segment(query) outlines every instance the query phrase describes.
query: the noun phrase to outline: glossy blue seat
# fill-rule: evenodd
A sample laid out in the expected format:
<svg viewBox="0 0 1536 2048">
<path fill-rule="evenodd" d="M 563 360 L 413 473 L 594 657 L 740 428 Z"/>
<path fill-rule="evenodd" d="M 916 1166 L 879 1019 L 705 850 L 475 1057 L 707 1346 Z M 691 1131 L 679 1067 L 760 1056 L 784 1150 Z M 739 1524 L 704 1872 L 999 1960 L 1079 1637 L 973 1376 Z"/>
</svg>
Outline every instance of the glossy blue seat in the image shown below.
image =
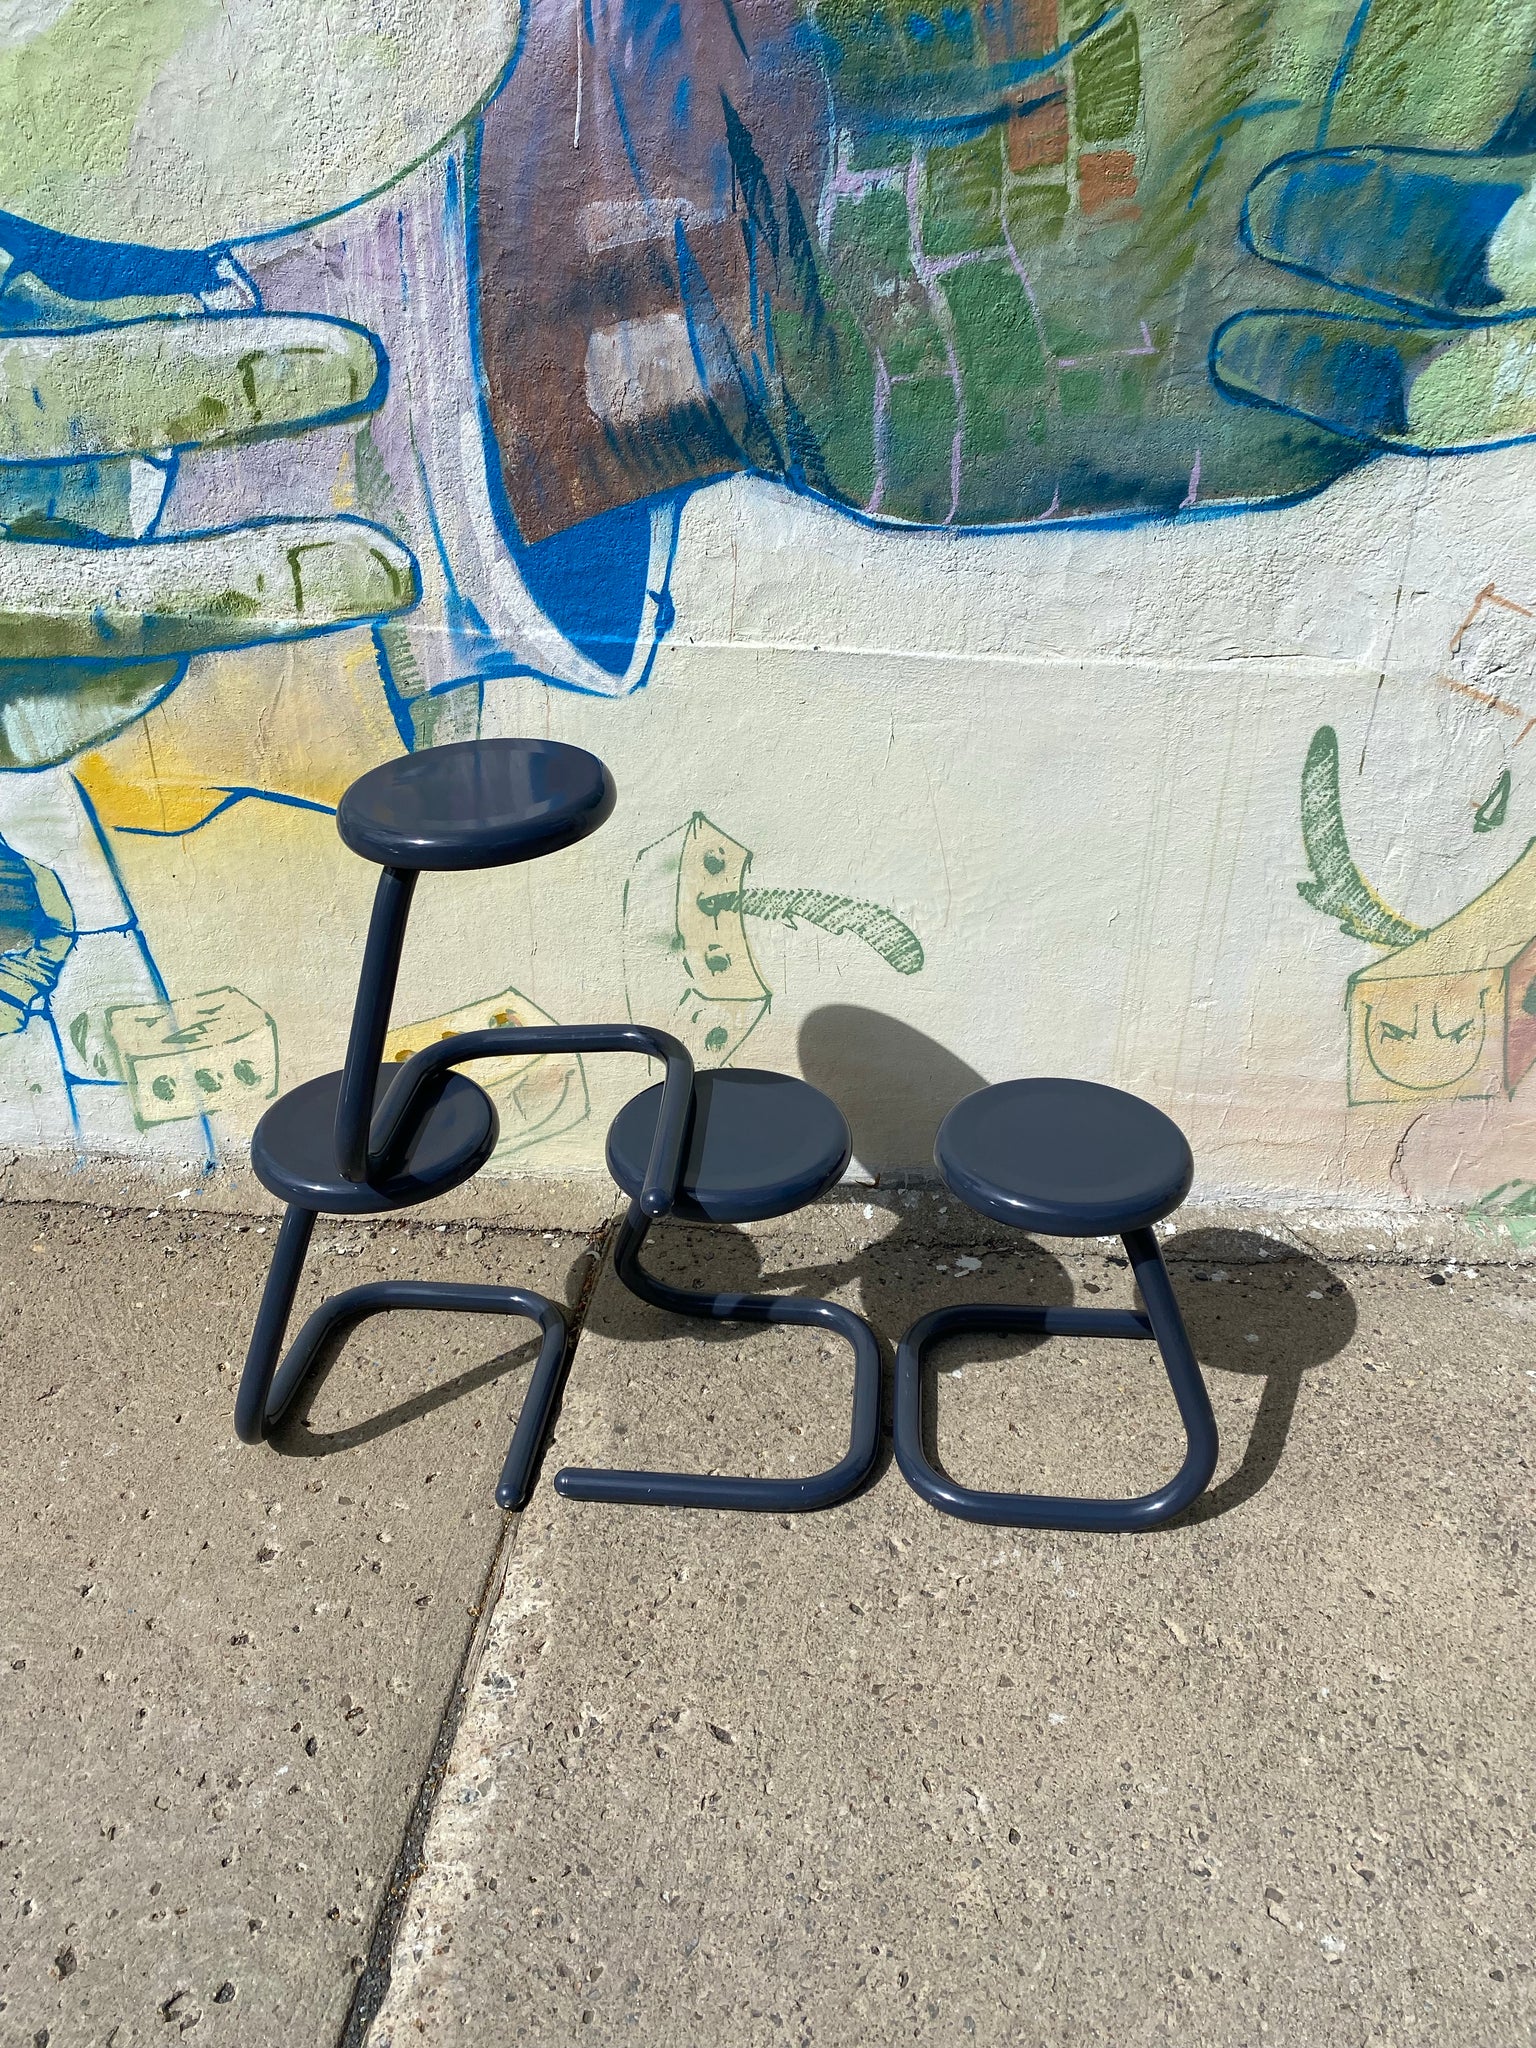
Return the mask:
<svg viewBox="0 0 1536 2048">
<path fill-rule="evenodd" d="M 1193 1179 L 1193 1158 L 1181 1130 L 1157 1108 L 1123 1091 L 1075 1080 L 1023 1079 L 979 1090 L 954 1107 L 939 1129 L 933 1156 L 946 1186 L 966 1206 L 1003 1224 L 1045 1235 L 1122 1237 L 1145 1307 L 1137 1310 L 995 1304 L 956 1305 L 931 1312 L 914 1323 L 898 1347 L 895 1429 L 896 1460 L 912 1486 L 936 1508 L 962 1518 L 1001 1525 L 1120 1531 L 1151 1527 L 1187 1507 L 1210 1482 L 1218 1453 L 1217 1426 L 1152 1226 L 1183 1202 Z M 1174 1479 L 1144 1495 L 1122 1500 L 966 1488 L 938 1469 L 927 1455 L 922 1426 L 922 1382 L 926 1353 L 945 1338 L 972 1331 L 1110 1337 L 1157 1343 L 1186 1434 L 1186 1457 Z"/>
<path fill-rule="evenodd" d="M 840 1178 L 851 1157 L 851 1136 L 845 1117 L 826 1096 L 799 1079 L 767 1071 L 726 1069 L 698 1074 L 694 1084 L 694 1113 L 680 1181 L 670 1213 L 685 1220 L 732 1223 L 760 1220 L 787 1214 L 819 1198 Z M 616 1183 L 633 1199 L 641 1193 L 662 1097 L 661 1085 L 634 1097 L 612 1122 L 607 1141 L 607 1164 Z"/>
<path fill-rule="evenodd" d="M 635 1097 L 613 1120 L 606 1153 L 613 1178 L 632 1200 L 612 1250 L 615 1275 L 636 1297 L 662 1310 L 714 1320 L 789 1324 L 830 1330 L 850 1343 L 854 1372 L 849 1448 L 843 1458 L 823 1473 L 791 1479 L 570 1467 L 556 1473 L 554 1485 L 565 1497 L 614 1503 L 801 1513 L 834 1504 L 865 1482 L 878 1452 L 881 1369 L 878 1342 L 864 1319 L 837 1302 L 797 1297 L 687 1290 L 659 1280 L 640 1264 L 640 1252 L 659 1207 L 644 1205 L 647 1185 L 654 1182 L 658 1131 L 680 1101 L 681 1072 L 669 1068 L 668 1081 Z M 840 1178 L 852 1154 L 850 1129 L 838 1106 L 802 1080 L 765 1071 L 722 1069 L 688 1079 L 687 1121 L 665 1212 L 692 1222 L 741 1223 L 788 1214 L 819 1198 Z"/>
<path fill-rule="evenodd" d="M 1193 1157 L 1183 1133 L 1163 1112 L 1136 1096 L 1095 1083 L 1034 1078 L 1010 1081 L 977 1091 L 951 1110 L 937 1133 L 934 1158 L 947 1187 L 971 1208 L 1007 1225 L 1051 1235 L 1098 1236 L 1145 1228 L 1171 1213 L 1185 1199 L 1193 1178 Z"/>
<path fill-rule="evenodd" d="M 276 1101 L 258 1123 L 251 1144 L 252 1169 L 263 1186 L 286 1203 L 299 1203 L 320 1213 L 343 1215 L 377 1214 L 413 1205 L 446 1192 L 472 1178 L 493 1152 L 499 1135 L 497 1113 L 489 1096 L 468 1077 L 450 1072 L 411 1131 L 409 1143 L 389 1159 L 381 1159 L 369 1181 L 350 1182 L 339 1172 L 334 1135 L 342 1075 L 338 1070 L 297 1086 Z M 377 1070 L 375 1108 L 399 1069 L 385 1066 Z"/>
<path fill-rule="evenodd" d="M 462 871 L 526 861 L 559 851 L 593 833 L 611 815 L 617 795 L 605 764 L 586 751 L 554 741 L 510 738 L 453 743 L 388 761 L 359 778 L 344 794 L 337 812 L 338 833 L 354 852 L 381 865 L 410 870 Z"/>
</svg>

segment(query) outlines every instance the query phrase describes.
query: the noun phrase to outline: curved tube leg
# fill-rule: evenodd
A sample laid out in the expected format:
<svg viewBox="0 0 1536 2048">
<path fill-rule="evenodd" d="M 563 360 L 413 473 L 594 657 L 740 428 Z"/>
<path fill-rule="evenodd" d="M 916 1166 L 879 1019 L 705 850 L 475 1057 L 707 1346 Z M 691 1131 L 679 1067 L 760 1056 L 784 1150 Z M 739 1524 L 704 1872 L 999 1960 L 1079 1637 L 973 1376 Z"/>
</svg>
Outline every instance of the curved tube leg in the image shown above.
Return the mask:
<svg viewBox="0 0 1536 2048">
<path fill-rule="evenodd" d="M 1215 1468 L 1218 1446 L 1215 1420 L 1160 1251 L 1150 1229 L 1125 1234 L 1124 1240 L 1147 1312 L 995 1305 L 962 1305 L 934 1311 L 914 1324 L 898 1346 L 894 1451 L 903 1474 L 918 1493 L 937 1509 L 966 1520 L 1005 1526 L 1122 1532 L 1148 1529 L 1182 1511 L 1205 1489 Z M 960 1485 L 932 1465 L 923 1442 L 921 1403 L 923 1359 L 933 1343 L 965 1331 L 1021 1332 L 1156 1340 L 1186 1433 L 1187 1453 L 1176 1477 L 1154 1491 L 1128 1500 L 983 1490 Z"/>
<path fill-rule="evenodd" d="M 1184 1324 L 1168 1271 L 1151 1229 L 1128 1233 L 1123 1238 L 1184 1426 L 1188 1448 L 1183 1466 L 1165 1491 L 1170 1501 L 1156 1519 L 1165 1519 L 1189 1505 L 1208 1486 L 1215 1469 L 1219 1448 L 1218 1430 L 1207 1391 Z"/>
<path fill-rule="evenodd" d="M 494 1496 L 499 1507 L 508 1510 L 522 1509 L 531 1493 L 536 1466 L 554 1414 L 564 1376 L 568 1338 L 565 1316 L 554 1303 L 528 1292 L 522 1311 L 538 1320 L 542 1334 L 541 1346 Z"/>
<path fill-rule="evenodd" d="M 833 1505 L 864 1483 L 878 1452 L 881 1367 L 878 1340 L 864 1319 L 838 1303 L 795 1297 L 698 1292 L 676 1288 L 646 1272 L 638 1260 L 650 1223 L 636 1205 L 632 1205 L 615 1241 L 614 1266 L 618 1278 L 634 1295 L 663 1310 L 714 1320 L 788 1324 L 830 1329 L 849 1341 L 854 1353 L 854 1384 L 849 1448 L 843 1459 L 824 1473 L 792 1480 L 655 1471 L 567 1467 L 555 1474 L 555 1489 L 567 1498 L 613 1503 L 713 1508 L 768 1512 L 803 1512 Z"/>
<path fill-rule="evenodd" d="M 561 1384 L 567 1337 L 565 1318 L 559 1306 L 531 1290 L 502 1285 L 396 1280 L 360 1284 L 328 1298 L 305 1320 L 270 1384 L 263 1413 L 267 1432 L 277 1427 L 290 1412 L 329 1337 L 374 1314 L 397 1309 L 445 1309 L 476 1313 L 522 1315 L 539 1324 L 542 1344 L 495 1495 L 501 1507 L 523 1506 Z"/>
<path fill-rule="evenodd" d="M 258 1443 L 266 1436 L 268 1396 L 315 1222 L 315 1212 L 291 1206 L 284 1213 L 249 1347 L 236 1400 L 235 1423 L 237 1438 L 246 1443 Z"/>
</svg>

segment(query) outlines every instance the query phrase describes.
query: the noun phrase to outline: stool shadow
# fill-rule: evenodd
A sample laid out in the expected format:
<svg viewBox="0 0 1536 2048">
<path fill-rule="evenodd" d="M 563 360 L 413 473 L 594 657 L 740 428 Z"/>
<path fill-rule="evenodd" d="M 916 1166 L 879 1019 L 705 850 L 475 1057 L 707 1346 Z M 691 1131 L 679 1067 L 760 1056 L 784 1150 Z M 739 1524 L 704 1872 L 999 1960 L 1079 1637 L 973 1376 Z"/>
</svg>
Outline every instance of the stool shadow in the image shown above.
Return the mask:
<svg viewBox="0 0 1536 2048">
<path fill-rule="evenodd" d="M 468 1397 L 480 1389 L 532 1367 L 541 1346 L 537 1332 L 474 1366 L 427 1387 L 356 1423 L 327 1431 L 314 1429 L 309 1422 L 313 1406 L 333 1372 L 343 1365 L 347 1348 L 369 1324 L 387 1319 L 405 1329 L 416 1317 L 442 1318 L 444 1309 L 391 1310 L 378 1317 L 367 1317 L 336 1331 L 321 1350 L 291 1414 L 267 1439 L 268 1446 L 282 1456 L 306 1459 L 326 1457 L 367 1444 Z M 575 1309 L 590 1278 L 594 1260 L 584 1252 L 571 1264 L 557 1298 L 574 1327 Z M 508 1435 L 515 1426 L 520 1404 L 505 1417 Z M 524 1317 L 505 1319 L 520 1328 L 533 1329 Z"/>
<path fill-rule="evenodd" d="M 1307 1372 L 1343 1351 L 1354 1335 L 1358 1320 L 1355 1300 L 1341 1279 L 1316 1257 L 1257 1232 L 1199 1227 L 1177 1232 L 1162 1245 L 1190 1336 L 1203 1372 L 1230 1372 L 1262 1380 L 1260 1399 L 1240 1464 L 1167 1526 L 1185 1526 L 1213 1520 L 1246 1504 L 1277 1474 Z"/>
<path fill-rule="evenodd" d="M 932 1169 L 934 1141 L 940 1124 L 954 1104 L 987 1085 L 983 1076 L 940 1043 L 895 1018 L 857 1005 L 827 1005 L 807 1015 L 800 1026 L 796 1048 L 803 1077 L 838 1104 L 851 1126 L 854 1156 L 862 1166 L 875 1175 Z"/>
<path fill-rule="evenodd" d="M 1187 1328 L 1203 1372 L 1234 1372 L 1264 1382 L 1257 1411 L 1239 1465 L 1166 1527 L 1209 1521 L 1245 1505 L 1274 1477 L 1281 1461 L 1306 1372 L 1339 1353 L 1352 1339 L 1357 1321 L 1355 1302 L 1342 1281 L 1318 1259 L 1261 1233 L 1199 1227 L 1164 1241 L 1163 1248 Z M 982 1286 L 983 1276 L 940 1280 L 925 1308 L 954 1301 L 1003 1300 L 1065 1306 L 1074 1300 L 1074 1284 L 1067 1270 L 1034 1239 L 1021 1233 L 1006 1248 L 1026 1269 Z M 945 1345 L 924 1363 L 921 1426 L 931 1463 L 945 1471 L 937 1449 L 939 1375 L 962 1368 L 1013 1367 L 1022 1353 L 1059 1339 L 1012 1334 L 1005 1339 L 970 1334 Z M 905 1232 L 900 1230 L 851 1265 L 864 1278 L 864 1310 L 884 1336 L 894 1330 L 870 1287 L 886 1245 L 900 1254 Z M 837 1268 L 777 1276 L 782 1281 L 816 1281 L 834 1277 Z M 930 1235 L 918 1234 L 911 1248 L 935 1249 Z M 1006 1342 L 1008 1357 L 998 1361 L 995 1347 Z M 1113 1253 L 1111 1262 L 1125 1268 L 1124 1253 Z M 1148 1491 L 1165 1475 L 1148 1474 Z M 1125 1303 L 1133 1299 L 1127 1276 Z"/>
<path fill-rule="evenodd" d="M 931 1168 L 934 1139 L 942 1119 L 957 1102 L 986 1085 L 985 1078 L 943 1045 L 894 1017 L 855 1005 L 827 1005 L 809 1014 L 800 1025 L 797 1050 L 803 1076 L 837 1103 L 850 1123 L 855 1159 L 873 1174 Z M 814 1298 L 854 1289 L 855 1303 L 876 1331 L 884 1356 L 881 1449 L 866 1485 L 875 1483 L 891 1464 L 892 1347 L 913 1317 L 943 1300 L 975 1297 L 975 1288 L 956 1275 L 917 1301 L 912 1280 L 915 1268 L 936 1280 L 931 1208 L 926 1229 L 899 1204 L 890 1210 L 888 1192 L 879 1201 L 895 1217 L 895 1228 L 856 1255 L 793 1267 L 764 1263 L 772 1248 L 735 1226 L 659 1226 L 646 1244 L 646 1263 L 676 1285 L 739 1292 L 776 1292 Z M 625 1342 L 659 1342 L 689 1333 L 698 1341 L 740 1344 L 739 1327 L 662 1315 L 612 1289 L 602 1290 L 588 1313 L 587 1328 Z M 1035 1301 L 1064 1303 L 1073 1290 L 1064 1268 L 1039 1244 L 1020 1235 L 1008 1250 L 1027 1264 L 1021 1283 Z M 855 1186 L 825 1199 L 832 1203 L 864 1203 L 869 1197 Z"/>
<path fill-rule="evenodd" d="M 1025 1270 L 1008 1280 L 933 1272 L 936 1250 L 951 1264 L 955 1249 L 898 1207 L 894 1229 L 848 1257 L 787 1266 L 772 1259 L 773 1246 L 732 1225 L 659 1226 L 646 1244 L 646 1263 L 658 1276 L 678 1285 L 746 1293 L 770 1292 L 820 1299 L 851 1289 L 854 1305 L 875 1330 L 883 1356 L 881 1446 L 866 1486 L 874 1484 L 892 1464 L 893 1346 L 914 1316 L 952 1299 L 1028 1299 L 1057 1306 L 1072 1301 L 1073 1286 L 1065 1267 L 1036 1241 L 1019 1234 L 1006 1250 Z M 742 1326 L 687 1318 L 650 1308 L 615 1284 L 599 1290 L 589 1308 L 583 1329 L 625 1343 L 659 1343 L 686 1336 L 700 1343 L 740 1346 Z M 925 1376 L 925 1430 L 932 1440 L 937 1382 L 932 1369 Z M 837 1206 L 865 1205 L 866 1193 L 858 1188 L 828 1200 Z M 953 1367 L 967 1364 L 967 1343 L 962 1339 L 953 1346 Z M 914 1267 L 936 1284 L 915 1295 Z M 1031 1349 L 1045 1339 L 1022 1337 L 1011 1340 L 1015 1350 Z"/>
</svg>

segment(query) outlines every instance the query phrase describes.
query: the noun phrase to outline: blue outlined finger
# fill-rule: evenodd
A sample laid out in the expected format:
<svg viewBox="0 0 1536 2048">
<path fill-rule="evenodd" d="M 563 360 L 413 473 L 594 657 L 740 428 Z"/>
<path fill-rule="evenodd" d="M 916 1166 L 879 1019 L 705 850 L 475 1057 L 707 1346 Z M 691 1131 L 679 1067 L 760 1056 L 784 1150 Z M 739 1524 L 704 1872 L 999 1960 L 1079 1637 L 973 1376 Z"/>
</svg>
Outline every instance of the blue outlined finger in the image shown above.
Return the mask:
<svg viewBox="0 0 1536 2048">
<path fill-rule="evenodd" d="M 382 355 L 369 331 L 353 323 L 317 316 L 236 314 L 153 318 L 74 329 L 11 333 L 0 338 L 0 463 L 41 464 L 249 442 L 364 415 L 382 403 L 387 378 Z"/>
<path fill-rule="evenodd" d="M 420 580 L 414 557 L 385 529 L 347 515 L 324 519 L 253 521 L 238 527 L 148 542 L 66 545 L 37 541 L 0 542 L 0 647 L 11 660 L 148 662 L 266 642 L 303 638 L 409 610 L 420 598 Z"/>
<path fill-rule="evenodd" d="M 1536 438 L 1536 320 L 1457 328 L 1299 311 L 1241 313 L 1220 326 L 1211 343 L 1210 372 L 1216 387 L 1236 402 L 1268 406 L 1380 449 L 1420 455 L 1476 452 Z"/>
<path fill-rule="evenodd" d="M 1536 265 L 1524 261 L 1522 228 L 1528 194 L 1536 180 L 1536 159 L 1433 150 L 1357 148 L 1309 152 L 1278 159 L 1257 178 L 1244 203 L 1241 232 L 1251 251 L 1272 264 L 1396 308 L 1411 309 L 1440 320 L 1526 317 L 1536 306 Z"/>
</svg>

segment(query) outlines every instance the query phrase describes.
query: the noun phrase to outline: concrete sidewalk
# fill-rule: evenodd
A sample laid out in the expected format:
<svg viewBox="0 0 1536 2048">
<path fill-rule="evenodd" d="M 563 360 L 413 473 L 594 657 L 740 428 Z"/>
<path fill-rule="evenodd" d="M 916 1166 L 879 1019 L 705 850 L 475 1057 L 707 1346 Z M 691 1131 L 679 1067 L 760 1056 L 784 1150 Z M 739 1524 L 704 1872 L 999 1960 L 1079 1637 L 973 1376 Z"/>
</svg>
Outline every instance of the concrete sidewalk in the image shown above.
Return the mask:
<svg viewBox="0 0 1536 2048">
<path fill-rule="evenodd" d="M 9 2048 L 121 2048 L 176 2038 L 295 2048 L 342 2038 L 423 1781 L 431 1797 L 434 1756 L 507 1525 L 491 1496 L 533 1353 L 528 1324 L 466 1316 L 377 1318 L 357 1331 L 302 1422 L 276 1448 L 246 1449 L 232 1435 L 233 1393 L 274 1231 L 265 1219 L 0 1204 L 0 1755 L 0 2040 Z M 324 1291 L 384 1274 L 516 1278 L 575 1301 L 588 1269 L 581 1241 L 426 1225 L 321 1226 L 296 1317 Z"/>
<path fill-rule="evenodd" d="M 1169 1243 L 1228 1446 L 1217 1487 L 1184 1525 L 1139 1540 L 987 1530 L 938 1517 L 890 1469 L 862 1499 L 824 1516 L 791 1520 L 578 1507 L 543 1490 L 522 1523 L 435 1817 L 372 2048 L 455 2042 L 825 2043 L 862 2048 L 893 2042 L 1319 2044 L 1415 2040 L 1503 2048 L 1532 2037 L 1531 1474 L 1533 1282 L 1507 1273 L 1433 1286 L 1423 1272 L 1328 1268 L 1257 1238 L 1186 1231 Z M 553 1460 L 808 1468 L 834 1456 L 847 1377 L 842 1358 L 803 1331 L 688 1333 L 626 1298 L 608 1276 L 591 1304 Z M 986 1483 L 1130 1491 L 1177 1462 L 1173 1404 L 1139 1346 L 1055 1342 L 1018 1365 L 981 1338 L 938 1389 L 938 1446 L 950 1469 Z M 673 1276 L 819 1288 L 839 1279 L 889 1333 L 933 1302 L 970 1296 L 1124 1299 L 1128 1275 L 1111 1263 L 986 1248 L 927 1203 L 901 1211 L 824 1210 L 803 1230 L 670 1238 Z"/>
<path fill-rule="evenodd" d="M 529 1346 L 496 1357 L 484 1323 L 384 1318 L 356 1334 L 302 1427 L 278 1449 L 242 1450 L 229 1429 L 233 1375 L 268 1242 L 229 1217 L 140 1216 L 0 1207 L 8 1539 L 0 1569 L 0 1726 L 13 1767 L 0 1798 L 6 1897 L 0 2040 L 123 2047 L 184 2031 L 245 2044 L 418 2043 L 941 2043 L 1510 2044 L 1534 2040 L 1531 1425 L 1536 1412 L 1536 1272 L 1510 1265 L 1455 1272 L 1312 1257 L 1262 1234 L 1182 1227 L 1167 1244 L 1225 1437 L 1217 1486 L 1181 1526 L 1135 1540 L 987 1531 L 934 1515 L 889 1468 L 859 1500 L 798 1520 L 605 1509 L 559 1501 L 548 1478 L 566 1460 L 806 1471 L 838 1454 L 849 1376 L 840 1347 L 810 1331 L 689 1329 L 633 1303 L 605 1272 L 589 1301 L 554 1450 L 530 1511 L 505 1526 L 489 1502 Z M 933 1198 L 879 1194 L 749 1233 L 658 1232 L 654 1263 L 674 1276 L 838 1292 L 894 1335 L 923 1307 L 968 1296 L 1124 1299 L 1129 1279 L 1111 1260 L 1005 1247 Z M 979 1338 L 940 1360 L 936 1442 L 951 1470 L 984 1483 L 1130 1491 L 1177 1460 L 1172 1401 L 1141 1346 L 1056 1343 L 1019 1355 Z M 487 1269 L 579 1298 L 589 1273 L 581 1242 L 453 1225 L 335 1231 L 345 1272 Z M 419 1864 L 390 1958 L 390 1895 Z M 474 1634 L 488 1574 L 495 1608 Z"/>
</svg>

